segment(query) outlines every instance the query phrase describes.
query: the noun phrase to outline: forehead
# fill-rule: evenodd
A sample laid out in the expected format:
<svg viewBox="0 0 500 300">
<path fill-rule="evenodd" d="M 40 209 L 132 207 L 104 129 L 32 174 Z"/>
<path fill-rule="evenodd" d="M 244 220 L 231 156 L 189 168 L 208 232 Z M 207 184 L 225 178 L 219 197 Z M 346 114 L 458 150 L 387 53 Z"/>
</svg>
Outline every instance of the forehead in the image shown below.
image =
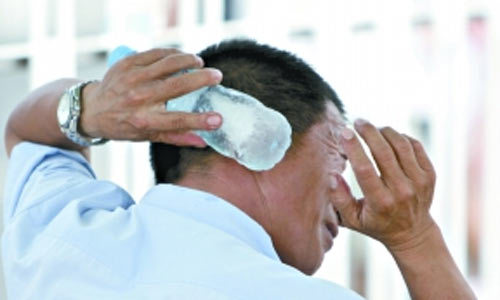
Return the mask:
<svg viewBox="0 0 500 300">
<path fill-rule="evenodd" d="M 345 121 L 343 117 L 337 107 L 331 102 L 327 102 L 326 104 L 325 115 L 325 120 L 328 124 L 332 125 L 341 126 L 345 126 Z"/>
<path fill-rule="evenodd" d="M 346 123 L 342 115 L 333 103 L 328 102 L 325 107 L 326 108 L 321 120 L 311 127 L 306 135 L 306 139 L 310 143 L 315 144 L 318 142 L 325 142 L 329 144 L 337 141 L 339 135 L 343 127 L 345 127 Z"/>
<path fill-rule="evenodd" d="M 317 134 L 321 134 L 326 135 L 324 134 L 333 135 L 331 134 L 337 135 L 346 124 L 345 120 L 340 112 L 334 104 L 330 102 L 326 102 L 326 108 L 322 120 L 312 128 L 312 131 L 316 131 Z"/>
</svg>

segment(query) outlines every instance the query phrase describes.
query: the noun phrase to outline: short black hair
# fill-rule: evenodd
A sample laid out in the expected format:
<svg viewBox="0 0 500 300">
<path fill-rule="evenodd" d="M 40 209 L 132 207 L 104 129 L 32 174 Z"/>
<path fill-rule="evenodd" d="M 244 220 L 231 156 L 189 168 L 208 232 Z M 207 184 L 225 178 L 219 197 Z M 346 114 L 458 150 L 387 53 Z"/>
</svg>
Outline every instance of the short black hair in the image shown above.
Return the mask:
<svg viewBox="0 0 500 300">
<path fill-rule="evenodd" d="M 344 114 L 343 104 L 338 98 L 334 90 L 304 61 L 289 52 L 281 50 L 246 39 L 232 39 L 208 47 L 198 55 L 203 58 L 206 67 L 212 67 L 221 70 L 223 74 L 223 80 L 221 84 L 227 87 L 242 91 L 260 100 L 263 104 L 280 112 L 287 118 L 292 128 L 294 140 L 324 116 L 326 101 L 332 101 L 340 112 Z M 213 151 L 210 147 L 202 149 L 191 147 L 181 147 L 159 143 L 151 143 L 150 149 L 151 163 L 155 176 L 156 183 L 174 183 L 182 177 L 185 170 L 192 164 L 202 164 Z"/>
</svg>

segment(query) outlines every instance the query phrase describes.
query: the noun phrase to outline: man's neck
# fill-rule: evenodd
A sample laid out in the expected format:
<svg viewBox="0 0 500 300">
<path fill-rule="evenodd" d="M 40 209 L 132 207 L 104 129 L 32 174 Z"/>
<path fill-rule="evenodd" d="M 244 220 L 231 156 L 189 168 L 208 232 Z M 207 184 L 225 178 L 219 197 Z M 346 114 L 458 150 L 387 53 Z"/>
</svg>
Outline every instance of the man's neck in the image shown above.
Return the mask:
<svg viewBox="0 0 500 300">
<path fill-rule="evenodd" d="M 190 169 L 186 171 L 184 175 L 176 184 L 182 186 L 207 192 L 217 196 L 231 203 L 243 211 L 260 224 L 264 226 L 265 218 L 265 200 L 255 177 L 252 173 L 240 166 L 236 168 L 232 163 L 228 163 L 214 164 L 207 170 Z"/>
</svg>

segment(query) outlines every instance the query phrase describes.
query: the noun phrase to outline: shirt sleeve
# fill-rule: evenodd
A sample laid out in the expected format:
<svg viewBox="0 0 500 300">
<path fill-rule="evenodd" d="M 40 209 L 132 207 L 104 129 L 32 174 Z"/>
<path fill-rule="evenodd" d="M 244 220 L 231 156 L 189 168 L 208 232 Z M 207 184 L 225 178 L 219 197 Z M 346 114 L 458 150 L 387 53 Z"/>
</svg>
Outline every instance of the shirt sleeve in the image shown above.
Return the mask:
<svg viewBox="0 0 500 300">
<path fill-rule="evenodd" d="M 134 202 L 125 191 L 110 182 L 97 180 L 95 174 L 87 161 L 80 153 L 28 142 L 22 142 L 13 149 L 9 163 L 4 194 L 4 226 L 6 227 L 18 216 L 32 209 L 36 208 L 38 214 L 29 216 L 37 223 L 49 223 L 69 202 L 86 199 L 84 207 L 91 208 L 113 209 L 119 206 L 126 208 Z M 104 201 L 99 201 L 102 196 L 106 196 Z M 113 191 L 114 197 L 109 196 Z"/>
<path fill-rule="evenodd" d="M 135 251 L 129 244 L 124 245 L 119 241 L 129 241 L 132 245 L 137 241 L 129 212 L 135 205 L 133 200 L 127 192 L 112 182 L 97 179 L 89 164 L 80 153 L 27 142 L 22 142 L 14 148 L 10 158 L 4 197 L 4 231 L 2 235 L 2 255 L 6 286 L 9 298 L 16 299 L 74 299 L 74 296 L 60 296 L 84 288 L 88 293 L 107 290 L 121 280 L 112 266 L 119 266 L 123 259 L 122 252 Z M 87 296 L 93 299 L 109 298 Z M 132 239 L 126 239 L 127 233 L 131 235 Z"/>
</svg>

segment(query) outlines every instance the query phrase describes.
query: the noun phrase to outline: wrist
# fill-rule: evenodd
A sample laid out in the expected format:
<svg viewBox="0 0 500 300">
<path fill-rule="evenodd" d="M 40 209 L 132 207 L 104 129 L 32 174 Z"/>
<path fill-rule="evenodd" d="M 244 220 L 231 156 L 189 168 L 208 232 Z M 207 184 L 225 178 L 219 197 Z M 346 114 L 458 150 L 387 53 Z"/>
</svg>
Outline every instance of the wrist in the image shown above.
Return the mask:
<svg viewBox="0 0 500 300">
<path fill-rule="evenodd" d="M 402 259 L 407 260 L 419 259 L 426 256 L 428 254 L 432 255 L 432 250 L 439 248 L 446 248 L 440 229 L 433 220 L 414 236 L 406 241 L 398 244 L 385 245 L 388 250 L 397 261 Z"/>
<path fill-rule="evenodd" d="M 100 83 L 99 81 L 95 81 L 88 84 L 84 87 L 81 93 L 81 109 L 80 120 L 78 126 L 80 134 L 84 136 L 89 138 L 93 138 L 102 137 L 99 130 L 97 121 L 92 113 L 92 109 L 94 101 L 94 96 L 98 87 Z"/>
<path fill-rule="evenodd" d="M 432 226 L 427 227 L 425 231 L 409 243 L 396 247 L 388 248 L 404 278 L 413 299 L 477 299 L 455 263 L 448 249 L 438 226 L 433 222 Z"/>
</svg>

